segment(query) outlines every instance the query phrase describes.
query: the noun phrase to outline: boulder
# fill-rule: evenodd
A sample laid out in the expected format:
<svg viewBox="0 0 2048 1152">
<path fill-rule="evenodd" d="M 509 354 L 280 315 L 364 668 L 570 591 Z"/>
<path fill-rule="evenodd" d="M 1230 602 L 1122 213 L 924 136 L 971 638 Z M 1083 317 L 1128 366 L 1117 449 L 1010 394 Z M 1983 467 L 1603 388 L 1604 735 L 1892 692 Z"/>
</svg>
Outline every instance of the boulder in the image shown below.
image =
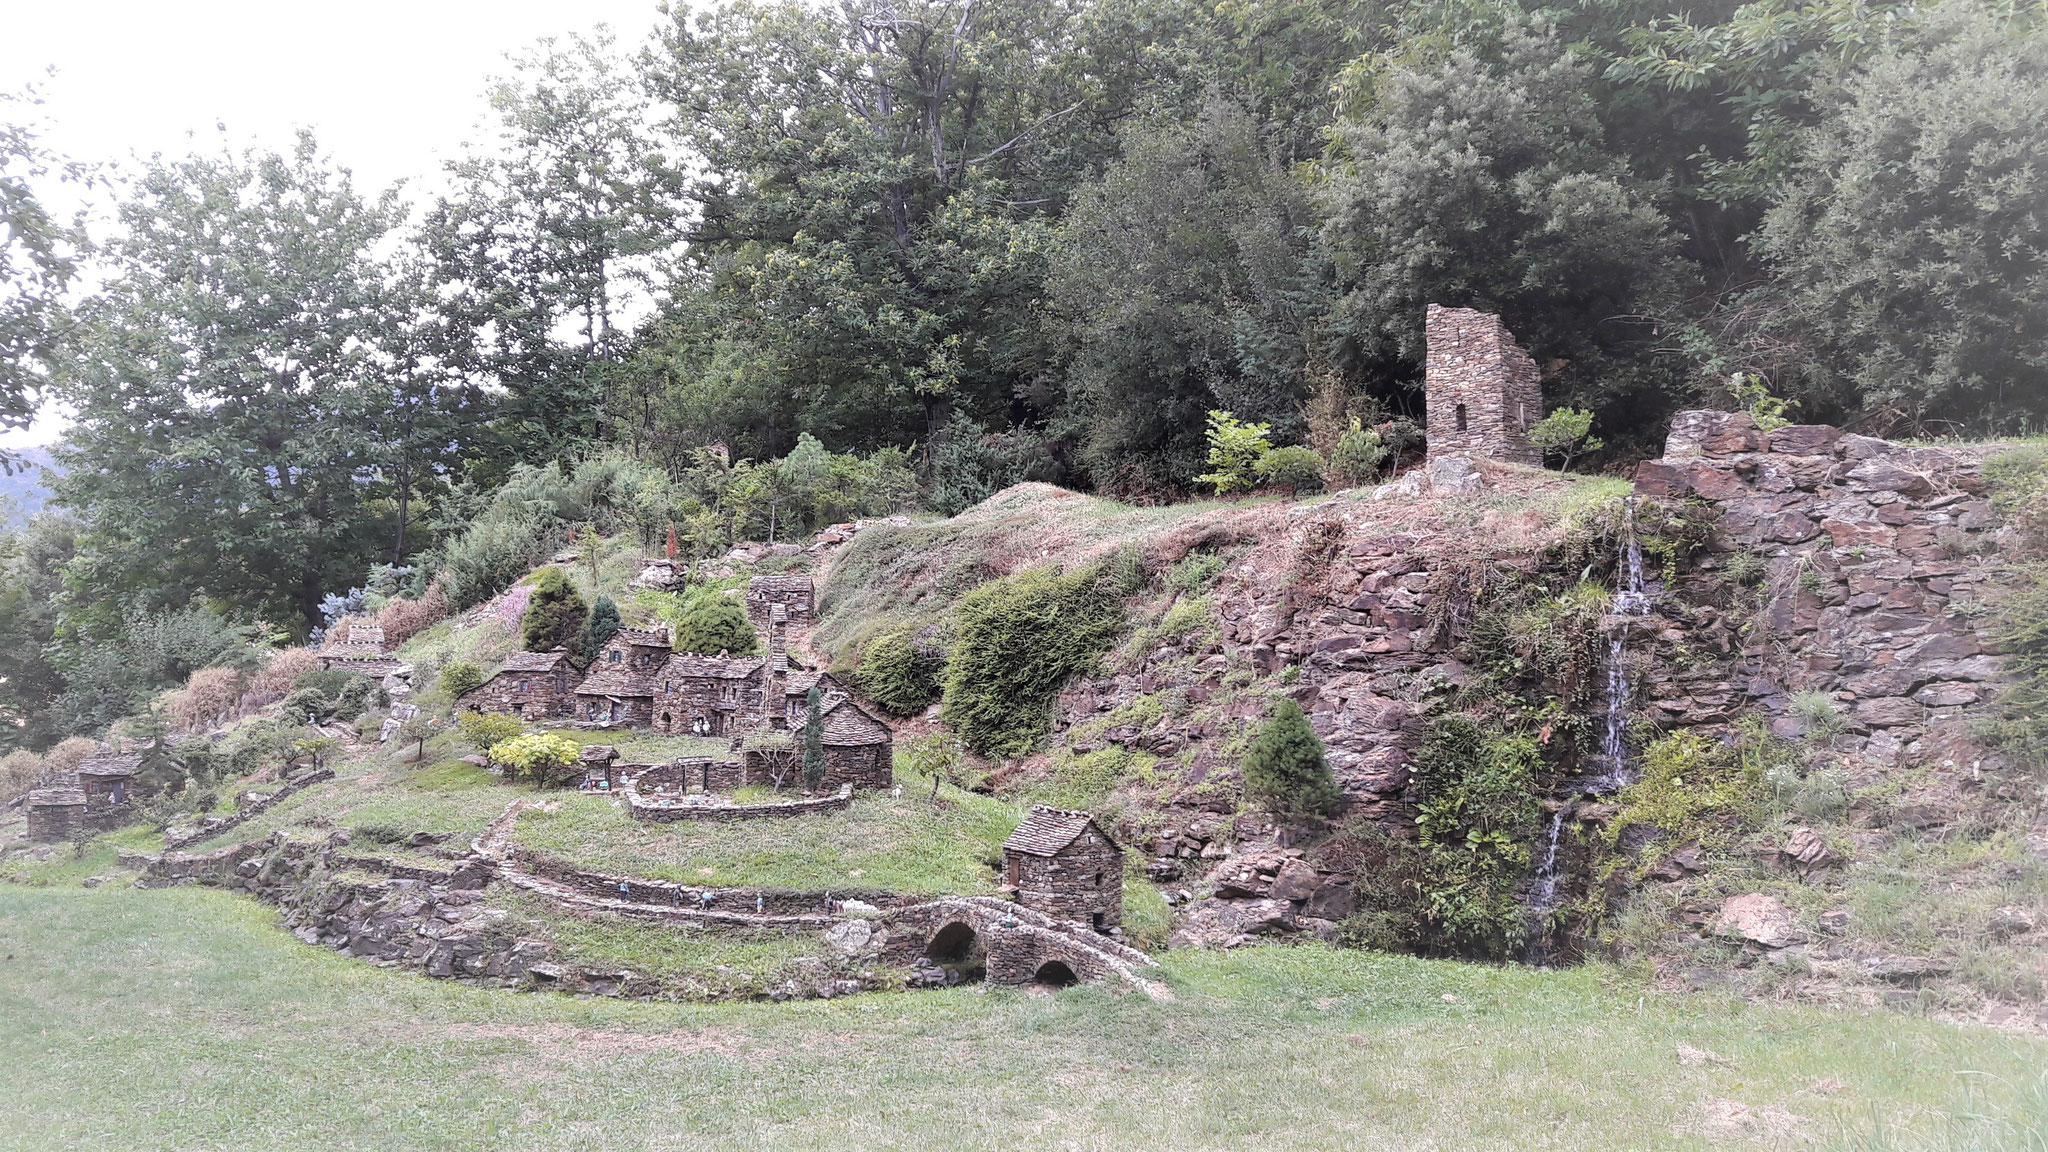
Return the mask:
<svg viewBox="0 0 2048 1152">
<path fill-rule="evenodd" d="M 1798 928 L 1791 912 L 1776 898 L 1762 893 L 1751 893 L 1726 898 L 1710 928 L 1713 935 L 1747 941 L 1768 948 L 1782 948 L 1807 941 L 1807 935 Z"/>
<path fill-rule="evenodd" d="M 1313 868 L 1298 859 L 1290 859 L 1282 865 L 1268 891 L 1270 897 L 1277 900 L 1306 901 L 1318 890 L 1319 877 Z"/>
<path fill-rule="evenodd" d="M 1457 455 L 1442 456 L 1430 455 L 1426 467 L 1430 487 L 1437 493 L 1471 493 L 1483 490 L 1484 480 L 1475 462 L 1469 456 Z"/>
<path fill-rule="evenodd" d="M 1986 932 L 1994 938 L 2003 940 L 2033 932 L 2037 925 L 2036 917 L 2031 911 L 2021 906 L 2013 905 L 1997 908 L 1986 921 Z"/>
<path fill-rule="evenodd" d="M 1803 872 L 1829 866 L 1838 861 L 1820 834 L 1808 827 L 1801 827 L 1793 830 L 1781 851 L 1791 864 Z"/>
</svg>

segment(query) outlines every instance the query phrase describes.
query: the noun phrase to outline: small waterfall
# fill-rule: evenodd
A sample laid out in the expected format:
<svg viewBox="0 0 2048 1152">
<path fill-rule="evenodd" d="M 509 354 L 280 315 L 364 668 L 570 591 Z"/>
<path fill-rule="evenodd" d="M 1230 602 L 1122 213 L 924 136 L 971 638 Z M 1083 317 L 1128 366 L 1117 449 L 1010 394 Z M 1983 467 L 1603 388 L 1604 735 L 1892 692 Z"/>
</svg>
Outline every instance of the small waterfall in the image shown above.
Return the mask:
<svg viewBox="0 0 2048 1152">
<path fill-rule="evenodd" d="M 1602 749 L 1603 769 L 1598 776 L 1576 782 L 1576 787 L 1595 796 L 1610 794 L 1632 782 L 1626 738 L 1630 699 L 1630 685 L 1625 661 L 1628 636 L 1633 619 L 1648 616 L 1652 607 L 1645 585 L 1642 553 L 1635 526 L 1636 499 L 1631 496 L 1623 501 L 1622 542 L 1616 591 L 1610 606 L 1606 715 Z M 1557 865 L 1563 826 L 1572 803 L 1562 803 L 1552 817 L 1547 832 L 1546 845 L 1537 868 L 1528 906 L 1534 922 L 1529 949 L 1529 963 L 1540 963 L 1546 958 L 1543 946 L 1547 915 L 1557 907 L 1559 880 Z"/>
</svg>

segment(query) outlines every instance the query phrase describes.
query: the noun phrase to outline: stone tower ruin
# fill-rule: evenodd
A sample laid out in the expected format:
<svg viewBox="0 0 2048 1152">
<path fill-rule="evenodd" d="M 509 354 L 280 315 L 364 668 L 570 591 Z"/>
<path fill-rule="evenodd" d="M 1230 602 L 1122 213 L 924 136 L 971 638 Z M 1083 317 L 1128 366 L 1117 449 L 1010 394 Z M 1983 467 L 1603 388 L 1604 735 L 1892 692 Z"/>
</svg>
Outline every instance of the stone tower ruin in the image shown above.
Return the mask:
<svg viewBox="0 0 2048 1152">
<path fill-rule="evenodd" d="M 1466 455 L 1540 466 L 1542 456 L 1529 439 L 1528 428 L 1543 416 L 1538 368 L 1530 356 L 1518 346 L 1496 314 L 1429 304 L 1426 319 L 1426 407 L 1429 456 Z"/>
</svg>

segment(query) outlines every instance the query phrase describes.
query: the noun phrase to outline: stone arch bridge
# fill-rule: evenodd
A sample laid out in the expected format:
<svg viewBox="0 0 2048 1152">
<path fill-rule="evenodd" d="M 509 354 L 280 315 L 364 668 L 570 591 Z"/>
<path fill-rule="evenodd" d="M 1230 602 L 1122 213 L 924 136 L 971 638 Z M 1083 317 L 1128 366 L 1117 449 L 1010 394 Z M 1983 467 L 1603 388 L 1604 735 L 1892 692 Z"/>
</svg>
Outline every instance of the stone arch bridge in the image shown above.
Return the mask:
<svg viewBox="0 0 2048 1152">
<path fill-rule="evenodd" d="M 951 897 L 887 910 L 881 918 L 891 931 L 884 959 L 907 967 L 921 957 L 944 963 L 981 964 L 988 983 L 1008 985 L 1110 981 L 1128 984 L 1156 999 L 1170 999 L 1170 991 L 1156 978 L 1157 962 L 1140 951 L 1079 924 L 1053 918 L 994 897 Z"/>
</svg>

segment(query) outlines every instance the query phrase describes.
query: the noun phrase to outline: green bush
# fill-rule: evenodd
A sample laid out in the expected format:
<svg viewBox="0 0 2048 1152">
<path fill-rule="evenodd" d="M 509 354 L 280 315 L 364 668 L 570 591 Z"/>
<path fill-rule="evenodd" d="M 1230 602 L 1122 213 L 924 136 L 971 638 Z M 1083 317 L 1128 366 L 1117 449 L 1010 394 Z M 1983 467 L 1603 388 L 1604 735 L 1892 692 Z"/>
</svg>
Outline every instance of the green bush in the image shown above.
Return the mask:
<svg viewBox="0 0 2048 1152">
<path fill-rule="evenodd" d="M 921 644 L 917 633 L 909 630 L 896 630 L 879 635 L 869 643 L 863 652 L 856 670 L 856 679 L 861 690 L 886 712 L 896 716 L 910 716 L 921 712 L 942 694 L 945 657 L 935 646 Z"/>
<path fill-rule="evenodd" d="M 481 686 L 487 678 L 479 665 L 469 661 L 456 661 L 445 666 L 440 673 L 439 686 L 443 694 L 451 701 L 456 699 Z"/>
<path fill-rule="evenodd" d="M 719 590 L 700 590 L 685 599 L 669 617 L 672 630 L 672 643 L 676 651 L 710 655 L 722 653 L 737 656 L 754 653 L 758 642 L 757 633 L 740 604 Z"/>
<path fill-rule="evenodd" d="M 1271 450 L 1269 424 L 1240 422 L 1231 411 L 1212 410 L 1208 415 L 1207 436 L 1207 461 L 1212 471 L 1195 478 L 1200 482 L 1212 485 L 1219 496 L 1253 487 L 1258 462 Z"/>
<path fill-rule="evenodd" d="M 294 690 L 311 689 L 330 700 L 337 699 L 351 679 L 360 679 L 358 675 L 343 669 L 325 669 L 315 668 L 300 674 L 293 682 Z"/>
<path fill-rule="evenodd" d="M 581 635 L 581 651 L 593 655 L 603 649 L 622 627 L 622 620 L 616 603 L 611 597 L 599 595 L 593 604 Z"/>
<path fill-rule="evenodd" d="M 956 608 L 955 645 L 948 664 L 943 714 L 971 750 L 986 756 L 1021 756 L 1052 728 L 1052 702 L 1068 680 L 1089 670 L 1113 646 L 1125 623 L 1125 598 L 1137 587 L 1139 570 L 1135 555 L 1124 554 L 1068 574 L 1053 568 L 1034 569 L 985 584 L 961 599 Z"/>
<path fill-rule="evenodd" d="M 457 716 L 457 728 L 463 740 L 478 752 L 488 755 L 492 749 L 523 734 L 525 730 L 523 723 L 517 718 L 506 714 L 466 711 Z"/>
<path fill-rule="evenodd" d="M 1196 594 L 1206 590 L 1227 565 L 1227 559 L 1217 552 L 1189 552 L 1167 570 L 1163 581 L 1167 589 L 1185 595 Z"/>
<path fill-rule="evenodd" d="M 1455 714 L 1435 720 L 1415 758 L 1413 771 L 1418 793 L 1418 843 L 1423 851 L 1422 912 L 1425 947 L 1432 951 L 1472 957 L 1504 958 L 1520 947 L 1529 928 L 1516 887 L 1531 870 L 1531 844 L 1541 813 L 1534 794 L 1534 773 L 1541 764 L 1540 746 L 1533 736 L 1484 725 L 1470 716 Z"/>
<path fill-rule="evenodd" d="M 1528 429 L 1531 442 L 1543 455 L 1561 455 L 1560 469 L 1568 471 L 1574 457 L 1584 452 L 1597 451 L 1604 446 L 1604 441 L 1590 434 L 1595 415 L 1591 411 L 1567 406 L 1556 409 Z"/>
<path fill-rule="evenodd" d="M 1345 431 L 1341 433 L 1332 449 L 1328 465 L 1329 478 L 1333 487 L 1349 487 L 1363 485 L 1376 479 L 1389 453 L 1378 432 L 1364 427 L 1359 419 L 1354 417 Z"/>
<path fill-rule="evenodd" d="M 1298 445 L 1289 445 L 1271 449 L 1263 454 L 1254 466 L 1254 472 L 1261 485 L 1286 489 L 1291 493 L 1306 491 L 1318 491 L 1322 488 L 1325 463 L 1312 449 Z"/>
<path fill-rule="evenodd" d="M 1295 818 L 1325 816 L 1334 810 L 1342 798 L 1326 761 L 1323 745 L 1297 701 L 1285 696 L 1274 698 L 1266 719 L 1239 764 L 1247 795 L 1278 815 Z"/>
<path fill-rule="evenodd" d="M 560 647 L 576 652 L 588 609 L 583 597 L 566 575 L 557 567 L 542 568 L 535 576 L 522 624 L 522 646 L 526 651 L 545 652 Z"/>
<path fill-rule="evenodd" d="M 581 747 L 575 739 L 561 733 L 550 732 L 518 736 L 492 747 L 489 753 L 491 760 L 504 767 L 508 778 L 528 780 L 542 787 L 561 786 L 576 777 Z"/>
<path fill-rule="evenodd" d="M 1725 849 L 1758 817 L 1764 797 L 1764 772 L 1760 756 L 1739 754 L 1738 749 L 1691 730 L 1679 730 L 1652 743 L 1642 752 L 1641 777 L 1618 793 L 1619 811 L 1607 830 L 1610 846 L 1631 826 L 1657 828 L 1673 845 L 1696 841 L 1711 849 Z"/>
</svg>

